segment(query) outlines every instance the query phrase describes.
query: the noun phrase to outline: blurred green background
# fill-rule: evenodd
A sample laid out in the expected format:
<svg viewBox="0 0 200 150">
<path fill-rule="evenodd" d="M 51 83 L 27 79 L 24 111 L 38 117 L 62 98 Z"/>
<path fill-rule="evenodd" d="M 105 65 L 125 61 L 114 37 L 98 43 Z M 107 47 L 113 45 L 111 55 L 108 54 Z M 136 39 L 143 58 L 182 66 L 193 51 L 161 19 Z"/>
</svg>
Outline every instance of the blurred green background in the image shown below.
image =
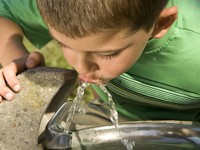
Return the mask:
<svg viewBox="0 0 200 150">
<path fill-rule="evenodd" d="M 44 55 L 46 66 L 55 67 L 61 68 L 72 69 L 72 68 L 65 60 L 62 54 L 61 50 L 56 41 L 53 40 L 49 42 L 49 43 L 39 50 L 35 47 L 25 38 L 24 39 L 24 44 L 26 47 L 30 52 L 37 51 L 38 51 Z M 86 89 L 84 97 L 84 100 L 87 102 L 91 100 L 93 100 L 92 88 L 90 87 Z M 77 90 L 78 83 L 76 83 L 74 87 L 74 89 L 72 93 L 71 94 L 68 99 L 73 100 L 76 94 L 76 90 Z"/>
</svg>

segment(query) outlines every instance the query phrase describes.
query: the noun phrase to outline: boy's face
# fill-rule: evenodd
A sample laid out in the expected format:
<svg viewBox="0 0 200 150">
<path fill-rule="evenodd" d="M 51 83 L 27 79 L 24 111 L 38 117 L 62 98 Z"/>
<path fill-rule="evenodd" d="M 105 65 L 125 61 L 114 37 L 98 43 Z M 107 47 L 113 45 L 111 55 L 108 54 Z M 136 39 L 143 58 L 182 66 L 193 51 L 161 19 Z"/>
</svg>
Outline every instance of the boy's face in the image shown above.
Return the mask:
<svg viewBox="0 0 200 150">
<path fill-rule="evenodd" d="M 66 60 L 70 65 L 74 67 L 79 74 L 79 78 L 85 81 L 94 83 L 99 82 L 105 83 L 127 71 L 138 59 L 143 51 L 143 50 L 151 35 L 152 30 L 147 33 L 143 30 L 139 30 L 133 34 L 128 30 L 112 31 L 100 33 L 81 38 L 73 39 L 69 38 L 53 29 L 54 28 L 49 28 L 52 35 L 61 45 L 62 51 Z"/>
</svg>

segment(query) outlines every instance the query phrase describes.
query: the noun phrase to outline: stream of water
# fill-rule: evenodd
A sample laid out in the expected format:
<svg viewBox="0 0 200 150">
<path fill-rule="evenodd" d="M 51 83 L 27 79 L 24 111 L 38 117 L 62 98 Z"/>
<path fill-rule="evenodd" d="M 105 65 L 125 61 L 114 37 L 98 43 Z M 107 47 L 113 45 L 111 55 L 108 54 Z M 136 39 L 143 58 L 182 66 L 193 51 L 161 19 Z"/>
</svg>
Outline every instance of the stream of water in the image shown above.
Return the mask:
<svg viewBox="0 0 200 150">
<path fill-rule="evenodd" d="M 81 110 L 81 101 L 84 95 L 85 89 L 91 84 L 86 82 L 81 82 L 78 88 L 77 89 L 77 93 L 74 100 L 73 101 L 72 106 L 70 108 L 68 116 L 66 122 L 65 131 L 68 132 L 72 121 L 74 116 L 76 112 L 80 112 Z M 102 90 L 102 91 L 106 93 L 108 97 L 108 102 L 110 114 L 110 117 L 111 121 L 115 127 L 118 131 L 119 132 L 119 136 L 122 137 L 121 134 L 122 134 L 120 128 L 119 130 L 118 116 L 118 112 L 116 111 L 115 104 L 113 100 L 112 96 L 108 90 L 107 89 L 105 84 L 100 84 L 99 86 Z M 129 141 L 128 139 L 124 138 L 121 139 L 122 144 L 126 147 L 127 150 L 133 150 L 133 148 L 135 145 L 134 141 Z"/>
<path fill-rule="evenodd" d="M 104 84 L 100 84 L 100 86 L 99 86 L 103 91 L 104 92 L 107 94 L 108 98 L 108 103 L 110 111 L 110 118 L 112 122 L 117 129 L 119 128 L 118 119 L 118 112 L 116 111 L 115 104 L 112 98 L 112 96 L 108 90 L 106 88 Z"/>
<path fill-rule="evenodd" d="M 106 85 L 102 84 L 101 83 L 99 87 L 107 94 L 108 98 L 108 103 L 110 111 L 110 118 L 115 127 L 118 131 L 119 132 L 119 136 L 122 137 L 122 133 L 120 129 L 119 130 L 118 116 L 118 112 L 116 111 L 115 104 L 113 100 L 112 96 L 108 90 L 106 89 Z M 122 145 L 123 144 L 126 148 L 128 150 L 133 150 L 133 148 L 135 145 L 134 141 L 131 140 L 131 141 L 125 138 L 121 138 Z"/>
<path fill-rule="evenodd" d="M 68 116 L 66 122 L 65 131 L 69 131 L 70 126 L 74 116 L 77 111 L 80 112 L 81 110 L 80 105 L 81 107 L 81 101 L 84 95 L 85 89 L 91 84 L 86 82 L 81 82 L 77 89 L 77 93 L 70 108 Z"/>
</svg>

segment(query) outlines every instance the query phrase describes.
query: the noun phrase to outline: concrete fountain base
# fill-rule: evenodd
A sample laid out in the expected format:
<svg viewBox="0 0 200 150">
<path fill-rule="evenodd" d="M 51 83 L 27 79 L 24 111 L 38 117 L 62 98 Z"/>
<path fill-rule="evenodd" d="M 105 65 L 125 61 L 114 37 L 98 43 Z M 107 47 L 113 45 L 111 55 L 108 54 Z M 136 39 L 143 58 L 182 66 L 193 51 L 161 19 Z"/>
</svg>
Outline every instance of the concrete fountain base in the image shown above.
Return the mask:
<svg viewBox="0 0 200 150">
<path fill-rule="evenodd" d="M 77 74 L 75 71 L 71 70 L 57 68 L 45 67 L 36 67 L 38 68 L 28 70 L 18 75 L 17 77 L 21 83 L 22 89 L 19 93 L 16 93 L 14 101 L 5 101 L 0 104 L 0 148 L 3 150 L 33 150 L 42 149 L 38 144 L 38 133 L 41 121 L 45 113 L 49 112 L 53 112 L 57 110 L 66 100 L 72 89 L 75 82 L 77 78 Z"/>
</svg>

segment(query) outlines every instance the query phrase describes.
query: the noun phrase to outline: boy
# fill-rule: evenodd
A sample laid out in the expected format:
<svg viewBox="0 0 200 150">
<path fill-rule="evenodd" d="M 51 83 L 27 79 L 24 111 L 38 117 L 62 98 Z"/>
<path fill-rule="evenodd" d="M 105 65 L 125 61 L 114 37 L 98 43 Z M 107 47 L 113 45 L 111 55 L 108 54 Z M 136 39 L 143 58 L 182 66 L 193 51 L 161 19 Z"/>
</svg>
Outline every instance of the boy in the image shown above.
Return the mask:
<svg viewBox="0 0 200 150">
<path fill-rule="evenodd" d="M 167 0 L 117 0 L 103 0 L 99 1 L 81 0 L 73 1 L 75 0 L 38 0 L 38 7 L 52 37 L 60 43 L 64 57 L 77 71 L 80 79 L 89 82 L 94 83 L 93 87 L 103 100 L 106 100 L 105 95 L 94 85 L 100 82 L 107 83 L 107 87 L 114 99 L 118 111 L 122 114 L 134 120 L 161 120 L 165 119 L 176 120 L 186 120 L 199 121 L 200 87 L 200 81 L 195 80 L 200 72 L 198 58 L 199 54 L 200 30 L 197 18 L 200 17 L 199 0 L 188 1 L 184 0 L 170 0 L 167 7 Z M 4 67 L 1 71 L 0 85 L 2 86 L 0 93 L 4 98 L 11 100 L 13 97 L 12 93 L 5 85 L 4 78 L 13 89 L 17 92 L 21 89 L 15 77 L 17 72 L 18 73 L 27 68 L 39 65 L 41 61 L 41 56 L 36 53 L 29 55 L 21 43 L 22 33 L 21 27 L 26 34 L 27 25 L 30 22 L 23 22 L 19 27 L 12 21 L 2 18 L 0 19 L 1 29 L 7 29 L 2 31 L 6 33 L 1 39 L 3 46 L 0 47 L 1 51 L 1 62 Z M 34 8 L 27 11 L 32 10 L 35 14 L 31 19 L 37 18 L 32 27 L 37 29 L 39 34 L 47 33 L 47 30 L 35 8 L 36 6 L 35 2 L 28 2 L 24 0 L 23 3 L 33 3 Z M 10 57 L 16 50 L 18 50 L 17 55 Z M 6 21 L 11 27 L 3 25 Z M 13 50 L 9 54 L 9 59 L 7 50 Z M 49 40 L 48 34 L 47 36 L 42 38 Z M 11 64 L 7 63 L 14 60 Z M 38 38 L 41 36 L 36 34 Z M 185 43 L 189 41 L 189 44 Z"/>
</svg>

